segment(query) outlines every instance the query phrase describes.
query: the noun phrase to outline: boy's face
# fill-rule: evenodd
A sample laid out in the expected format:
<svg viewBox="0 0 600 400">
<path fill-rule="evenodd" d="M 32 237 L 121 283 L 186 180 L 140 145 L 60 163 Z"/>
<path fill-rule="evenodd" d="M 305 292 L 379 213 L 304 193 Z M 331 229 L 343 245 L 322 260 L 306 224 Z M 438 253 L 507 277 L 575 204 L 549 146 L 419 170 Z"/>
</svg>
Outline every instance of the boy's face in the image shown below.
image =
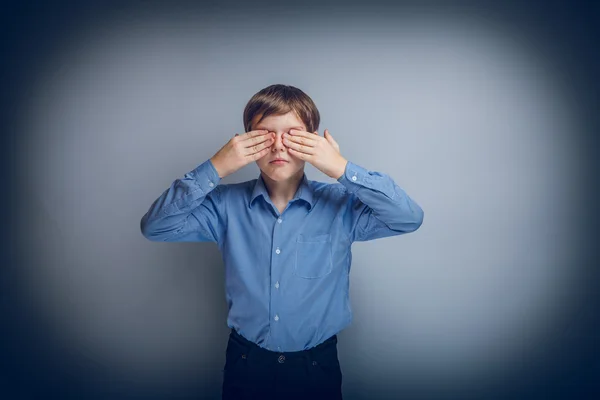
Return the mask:
<svg viewBox="0 0 600 400">
<path fill-rule="evenodd" d="M 275 134 L 275 142 L 271 145 L 269 153 L 256 161 L 257 164 L 261 171 L 274 181 L 284 181 L 302 173 L 305 163 L 305 161 L 291 155 L 283 143 L 283 133 L 289 133 L 290 128 L 300 129 L 306 132 L 306 127 L 302 121 L 298 119 L 294 112 L 290 111 L 289 113 L 282 115 L 271 115 L 265 118 L 257 124 L 252 123 L 252 130 L 266 129 Z M 288 161 L 280 164 L 273 163 L 276 158 L 281 158 Z"/>
</svg>

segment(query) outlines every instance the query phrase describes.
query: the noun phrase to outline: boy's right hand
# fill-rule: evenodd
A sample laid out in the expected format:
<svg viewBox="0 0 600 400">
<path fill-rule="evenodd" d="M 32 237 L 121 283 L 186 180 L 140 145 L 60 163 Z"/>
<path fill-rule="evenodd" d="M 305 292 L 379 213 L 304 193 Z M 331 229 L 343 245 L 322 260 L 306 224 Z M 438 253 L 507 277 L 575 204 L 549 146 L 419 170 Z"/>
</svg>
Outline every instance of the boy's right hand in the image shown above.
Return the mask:
<svg viewBox="0 0 600 400">
<path fill-rule="evenodd" d="M 257 160 L 268 154 L 270 147 L 274 141 L 273 135 L 267 130 L 253 130 L 240 135 L 237 134 L 232 138 L 210 159 L 218 173 L 219 177 L 222 178 L 236 171 L 249 163 Z"/>
</svg>

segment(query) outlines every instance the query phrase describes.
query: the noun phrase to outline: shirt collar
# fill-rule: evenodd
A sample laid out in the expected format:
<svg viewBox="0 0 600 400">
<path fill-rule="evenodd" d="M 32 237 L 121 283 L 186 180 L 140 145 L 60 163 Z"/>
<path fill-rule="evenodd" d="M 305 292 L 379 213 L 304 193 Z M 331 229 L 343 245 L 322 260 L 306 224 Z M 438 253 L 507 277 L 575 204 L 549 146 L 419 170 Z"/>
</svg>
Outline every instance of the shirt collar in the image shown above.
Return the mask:
<svg viewBox="0 0 600 400">
<path fill-rule="evenodd" d="M 307 202 L 309 206 L 309 210 L 312 209 L 313 203 L 313 191 L 307 178 L 306 173 L 304 173 L 302 179 L 293 199 L 290 201 L 294 201 L 299 199 L 303 200 Z M 259 175 L 258 179 L 257 179 L 253 189 L 252 195 L 250 199 L 249 206 L 251 209 L 255 198 L 262 195 L 266 201 L 269 197 L 263 180 L 262 175 Z"/>
</svg>

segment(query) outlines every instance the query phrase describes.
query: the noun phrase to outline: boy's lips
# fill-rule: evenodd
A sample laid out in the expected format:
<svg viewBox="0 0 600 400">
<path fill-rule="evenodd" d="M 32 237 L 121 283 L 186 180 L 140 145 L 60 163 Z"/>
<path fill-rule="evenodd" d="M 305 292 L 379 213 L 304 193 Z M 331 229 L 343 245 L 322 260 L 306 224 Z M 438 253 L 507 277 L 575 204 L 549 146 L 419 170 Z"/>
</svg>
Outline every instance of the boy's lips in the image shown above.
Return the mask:
<svg viewBox="0 0 600 400">
<path fill-rule="evenodd" d="M 269 162 L 272 163 L 277 161 L 284 162 L 288 162 L 287 160 L 281 159 L 275 159 Z"/>
</svg>

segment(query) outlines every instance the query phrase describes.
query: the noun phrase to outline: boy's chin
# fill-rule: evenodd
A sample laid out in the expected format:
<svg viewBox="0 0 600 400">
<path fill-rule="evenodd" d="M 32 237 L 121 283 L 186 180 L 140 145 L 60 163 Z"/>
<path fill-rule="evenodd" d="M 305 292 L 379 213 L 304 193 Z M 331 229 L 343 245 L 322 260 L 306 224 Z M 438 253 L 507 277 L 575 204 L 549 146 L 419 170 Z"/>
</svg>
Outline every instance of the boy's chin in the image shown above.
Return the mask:
<svg viewBox="0 0 600 400">
<path fill-rule="evenodd" d="M 298 170 L 294 171 L 290 169 L 286 168 L 285 169 L 280 167 L 275 169 L 268 165 L 266 165 L 263 170 L 261 168 L 262 173 L 267 176 L 274 181 L 285 181 L 295 176 L 299 172 Z M 288 164 L 286 167 L 290 167 Z"/>
<path fill-rule="evenodd" d="M 288 172 L 286 173 L 275 171 L 268 171 L 262 170 L 263 174 L 269 177 L 271 180 L 276 181 L 285 181 L 291 178 L 294 174 Z"/>
</svg>

